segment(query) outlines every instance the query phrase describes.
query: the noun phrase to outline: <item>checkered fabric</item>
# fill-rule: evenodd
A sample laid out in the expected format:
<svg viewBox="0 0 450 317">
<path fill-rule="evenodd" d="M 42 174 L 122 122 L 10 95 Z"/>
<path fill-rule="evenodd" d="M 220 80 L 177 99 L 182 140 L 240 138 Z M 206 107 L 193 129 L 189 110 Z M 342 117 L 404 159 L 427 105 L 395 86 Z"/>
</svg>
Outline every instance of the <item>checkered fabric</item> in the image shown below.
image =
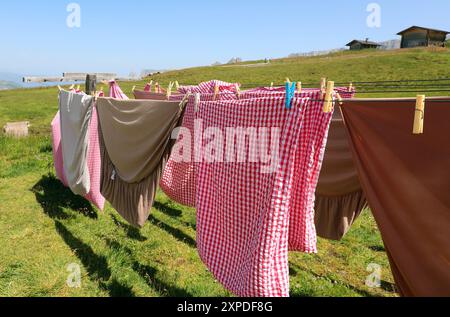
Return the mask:
<svg viewBox="0 0 450 317">
<path fill-rule="evenodd" d="M 296 154 L 296 163 L 297 169 L 296 173 L 309 187 L 302 186 L 300 182 L 293 186 L 294 193 L 290 215 L 290 250 L 311 253 L 317 252 L 317 241 L 314 220 L 314 212 L 315 192 L 323 160 L 328 133 L 328 128 L 332 118 L 331 114 L 323 114 L 323 107 L 322 96 L 319 89 L 303 89 L 302 94 L 295 95 L 300 98 L 310 97 L 312 101 L 305 114 L 305 128 L 300 132 L 302 146 Z M 176 202 L 186 206 L 195 207 L 196 182 L 195 163 L 177 163 L 171 158 L 166 168 L 160 186 L 167 196 Z M 241 92 L 240 100 L 267 97 L 285 98 L 285 91 L 274 91 L 270 87 Z M 189 129 L 193 136 L 195 114 L 193 97 L 191 97 L 184 118 L 183 127 Z M 339 87 L 335 89 L 344 98 L 353 98 L 355 91 L 349 92 L 348 87 Z M 222 93 L 218 99 L 223 100 L 235 100 L 238 96 L 234 93 Z M 214 94 L 203 93 L 202 98 L 203 102 L 213 100 Z M 202 91 L 208 91 L 207 87 Z M 310 167 L 305 170 L 304 166 Z M 234 87 L 232 83 L 228 86 Z"/>
<path fill-rule="evenodd" d="M 194 154 L 192 150 L 191 162 L 177 162 L 172 155 L 167 164 L 160 182 L 160 187 L 167 196 L 172 200 L 182 205 L 191 207 L 195 207 L 196 183 L 196 178 L 194 158 Z M 203 83 L 195 87 L 179 87 L 183 93 L 191 92 L 198 93 L 202 92 L 201 97 L 201 101 L 226 100 L 233 100 L 237 98 L 236 93 L 225 92 L 227 89 L 233 87 L 234 90 L 237 85 L 228 83 L 216 81 L 212 81 L 207 83 Z M 182 128 L 188 129 L 194 137 L 195 103 L 195 97 L 190 95 L 185 111 L 182 124 Z M 212 93 L 207 93 L 210 91 L 214 92 L 214 88 L 216 84 L 223 88 L 223 92 L 216 96 Z M 180 100 L 184 97 L 183 96 L 172 96 L 170 100 Z M 194 143 L 193 137 L 191 143 L 191 149 L 193 149 Z"/>
<path fill-rule="evenodd" d="M 212 81 L 200 83 L 199 85 L 195 86 L 180 86 L 178 90 L 179 92 L 183 94 L 190 93 L 213 94 L 215 91 L 215 87 L 218 86 L 219 88 L 219 92 L 229 92 L 236 93 L 236 87 L 240 87 L 241 85 L 237 83 L 229 83 L 218 80 L 212 80 Z"/>
<path fill-rule="evenodd" d="M 308 108 L 308 99 L 293 98 L 292 110 L 286 110 L 284 98 L 273 97 L 242 100 L 202 103 L 195 117 L 202 120 L 203 131 L 209 127 L 219 128 L 223 132 L 229 127 L 239 127 L 243 128 L 256 127 L 279 128 L 281 137 L 278 168 L 275 173 L 266 174 L 262 173 L 262 163 L 213 163 L 203 162 L 198 164 L 197 197 L 197 244 L 200 256 L 209 269 L 224 286 L 238 296 L 275 297 L 289 297 L 288 240 L 289 216 L 289 207 L 295 181 L 295 154 L 298 150 L 299 140 L 304 110 Z M 224 140 L 223 148 L 227 148 L 229 142 L 236 143 L 234 140 Z"/>
<path fill-rule="evenodd" d="M 290 208 L 289 250 L 310 253 L 317 253 L 317 236 L 314 219 L 315 192 L 317 187 L 326 147 L 328 136 L 329 127 L 331 123 L 333 111 L 327 114 L 323 112 L 322 94 L 319 89 L 303 89 L 301 93 L 296 94 L 297 97 L 309 97 L 311 101 L 305 112 L 305 116 L 302 128 L 300 132 L 300 145 L 295 157 L 295 173 L 296 177 L 292 188 L 293 192 Z M 242 93 L 241 98 L 255 98 L 269 96 L 284 96 L 285 92 L 271 92 L 265 89 Z M 353 98 L 355 90 L 349 91 L 349 89 L 339 87 L 335 91 L 340 93 L 342 98 Z"/>
</svg>

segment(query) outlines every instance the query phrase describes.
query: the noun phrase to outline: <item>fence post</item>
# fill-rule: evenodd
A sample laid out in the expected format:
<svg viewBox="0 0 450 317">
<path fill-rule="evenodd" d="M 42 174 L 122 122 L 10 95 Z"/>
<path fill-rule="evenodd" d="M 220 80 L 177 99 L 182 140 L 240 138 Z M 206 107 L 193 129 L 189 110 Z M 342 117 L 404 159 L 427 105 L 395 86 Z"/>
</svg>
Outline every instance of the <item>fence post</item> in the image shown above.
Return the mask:
<svg viewBox="0 0 450 317">
<path fill-rule="evenodd" d="M 87 95 L 90 95 L 96 92 L 97 77 L 98 76 L 94 75 L 87 74 L 86 77 L 85 90 Z"/>
</svg>

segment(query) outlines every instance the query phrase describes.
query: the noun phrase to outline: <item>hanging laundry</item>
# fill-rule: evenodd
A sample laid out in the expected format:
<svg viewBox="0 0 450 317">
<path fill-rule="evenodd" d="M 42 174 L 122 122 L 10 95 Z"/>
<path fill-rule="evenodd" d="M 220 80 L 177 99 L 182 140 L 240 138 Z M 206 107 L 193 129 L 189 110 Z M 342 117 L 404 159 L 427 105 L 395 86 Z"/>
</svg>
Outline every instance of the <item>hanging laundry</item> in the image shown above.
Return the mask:
<svg viewBox="0 0 450 317">
<path fill-rule="evenodd" d="M 184 94 L 189 93 L 213 94 L 214 94 L 217 86 L 219 92 L 237 93 L 236 88 L 241 86 L 237 83 L 229 83 L 218 80 L 211 80 L 213 81 L 203 82 L 196 86 L 180 86 L 178 90 L 179 92 Z"/>
<path fill-rule="evenodd" d="M 180 162 L 171 156 L 167 164 L 162 178 L 160 183 L 160 187 L 167 196 L 174 201 L 180 204 L 191 207 L 195 207 L 196 183 L 196 179 L 194 156 L 191 151 L 191 160 Z M 201 101 L 226 100 L 233 100 L 237 99 L 236 93 L 231 93 L 227 92 L 221 93 L 217 96 L 214 95 L 214 87 L 217 85 L 224 87 L 236 87 L 236 84 L 222 82 L 220 81 L 209 81 L 211 82 L 202 83 L 198 86 L 180 87 L 180 93 L 201 93 Z M 191 132 L 191 135 L 194 135 L 195 108 L 195 100 L 194 96 L 189 96 L 182 124 L 182 128 Z M 194 146 L 194 140 L 191 138 L 191 150 Z M 175 95 L 170 99 L 173 100 L 180 97 Z M 185 140 L 181 140 L 180 142 L 185 142 Z"/>
<path fill-rule="evenodd" d="M 60 114 L 59 109 L 51 124 L 52 130 L 52 138 L 53 160 L 56 173 L 56 177 L 62 182 L 64 186 L 68 187 L 68 183 L 64 171 L 63 156 L 61 142 L 61 133 Z"/>
<path fill-rule="evenodd" d="M 129 100 L 128 96 L 125 95 L 122 90 L 119 86 L 117 82 L 114 80 L 110 80 L 112 81 L 109 81 L 110 88 L 109 92 L 109 96 L 110 98 L 114 98 L 122 100 Z"/>
<path fill-rule="evenodd" d="M 202 131 L 206 131 L 210 128 L 221 131 L 223 136 L 229 134 L 224 132 L 231 128 L 249 129 L 254 128 L 259 129 L 259 141 L 248 137 L 248 149 L 235 148 L 239 142 L 233 137 L 217 141 L 216 154 L 224 150 L 228 159 L 222 162 L 218 159 L 211 163 L 203 159 L 198 166 L 198 173 L 196 202 L 197 206 L 197 246 L 201 258 L 216 278 L 228 289 L 238 296 L 266 296 L 270 297 L 289 296 L 288 240 L 289 208 L 294 180 L 297 176 L 294 169 L 294 158 L 299 146 L 298 142 L 305 108 L 309 106 L 308 99 L 293 98 L 291 111 L 285 108 L 284 98 L 260 98 L 244 100 L 208 102 L 200 104 L 196 117 L 203 125 Z M 249 153 L 248 157 L 256 153 L 265 154 L 269 152 L 279 154 L 269 160 L 255 160 L 249 159 L 241 163 L 237 158 L 233 161 L 227 156 L 231 153 L 242 154 Z M 268 138 L 277 140 L 280 148 L 276 149 L 267 144 L 275 145 Z M 207 137 L 203 141 L 204 155 L 210 141 Z M 270 129 L 265 138 L 261 132 L 261 128 Z M 267 165 L 275 167 L 271 172 L 264 171 Z M 255 146 L 266 144 L 258 151 Z"/>
<path fill-rule="evenodd" d="M 333 240 L 341 240 L 361 213 L 367 206 L 367 201 L 361 187 L 356 168 L 353 159 L 346 129 L 339 109 L 336 109 L 334 114 L 329 133 L 327 145 L 324 159 L 316 192 L 315 211 L 315 221 L 317 233 L 320 237 Z"/>
<path fill-rule="evenodd" d="M 158 184 L 174 143 L 172 139 L 172 132 L 179 124 L 185 105 L 185 101 L 179 102 L 140 100 L 119 100 L 111 98 L 99 98 L 97 105 L 101 134 L 100 138 L 101 142 L 102 170 L 101 192 L 117 211 L 133 226 L 142 227 L 148 218 L 155 197 Z"/>
<path fill-rule="evenodd" d="M 329 128 L 332 120 L 333 112 L 327 113 L 323 113 L 323 99 L 322 92 L 318 89 L 303 89 L 301 93 L 294 94 L 298 98 L 310 98 L 311 102 L 305 110 L 305 116 L 302 129 L 299 136 L 300 141 L 300 145 L 293 159 L 295 163 L 295 172 L 298 177 L 292 187 L 293 192 L 290 210 L 289 250 L 310 253 L 317 253 L 317 235 L 314 218 L 315 216 L 314 208 L 315 200 L 315 194 L 324 156 L 328 135 Z M 271 92 L 264 89 L 241 93 L 241 99 L 270 96 L 276 96 L 282 98 L 285 96 L 285 92 Z"/>
<path fill-rule="evenodd" d="M 72 191 L 78 195 L 84 196 L 88 194 L 90 190 L 90 177 L 87 162 L 87 158 L 89 142 L 89 128 L 92 115 L 94 98 L 86 95 L 72 93 L 61 90 L 59 96 L 59 105 L 61 133 L 61 145 L 63 157 L 64 174 L 68 184 Z"/>
<path fill-rule="evenodd" d="M 362 186 L 381 232 L 396 283 L 402 296 L 450 296 L 450 193 L 450 149 L 448 145 L 450 110 L 450 99 L 428 98 L 426 104 L 424 133 L 420 135 L 412 134 L 413 122 L 417 100 L 408 99 L 374 100 L 363 99 L 345 102 L 341 107 L 343 115 L 350 137 L 352 149 Z"/>
<path fill-rule="evenodd" d="M 100 210 L 104 209 L 105 200 L 100 191 L 100 175 L 101 171 L 100 148 L 98 133 L 98 121 L 96 108 L 94 105 L 89 130 L 89 140 L 87 162 L 90 180 L 90 190 L 88 194 L 83 197 L 96 206 Z M 52 135 L 53 155 L 53 159 L 57 178 L 62 182 L 65 187 L 69 187 L 65 176 L 61 140 L 60 112 L 58 111 L 52 122 Z"/>
<path fill-rule="evenodd" d="M 133 92 L 135 99 L 140 100 L 161 100 L 159 101 L 167 100 L 167 94 L 160 93 L 156 93 L 148 91 L 134 90 Z M 175 96 L 177 95 L 172 95 Z"/>
<path fill-rule="evenodd" d="M 151 92 L 152 88 L 152 84 L 151 83 L 147 83 L 144 88 L 144 91 L 147 92 Z"/>
</svg>

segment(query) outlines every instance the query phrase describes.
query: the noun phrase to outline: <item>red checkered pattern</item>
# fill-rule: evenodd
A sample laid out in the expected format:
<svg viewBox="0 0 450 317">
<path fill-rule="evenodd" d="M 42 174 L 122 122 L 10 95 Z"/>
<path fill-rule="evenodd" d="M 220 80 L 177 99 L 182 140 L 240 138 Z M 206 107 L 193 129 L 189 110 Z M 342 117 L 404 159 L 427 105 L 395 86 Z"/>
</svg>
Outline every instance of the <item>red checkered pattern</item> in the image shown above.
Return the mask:
<svg viewBox="0 0 450 317">
<path fill-rule="evenodd" d="M 191 162 L 176 162 L 173 156 L 169 159 L 160 182 L 160 187 L 167 196 L 174 201 L 180 204 L 191 207 L 195 207 L 196 183 L 196 178 L 194 158 L 194 153 L 192 153 Z M 214 88 L 217 83 L 220 87 L 224 87 L 225 90 L 231 87 L 235 89 L 236 85 L 228 83 L 216 81 L 212 81 L 207 83 L 203 83 L 198 86 L 192 87 L 180 87 L 180 91 L 184 93 L 190 92 L 199 93 L 203 92 L 201 95 L 201 101 L 226 100 L 231 100 L 236 99 L 236 93 L 223 92 L 216 96 L 214 94 Z M 188 129 L 191 133 L 192 138 L 191 143 L 191 149 L 193 149 L 194 141 L 195 101 L 195 97 L 190 95 L 185 111 L 182 124 L 182 127 Z M 181 100 L 184 95 L 172 96 L 170 100 Z"/>
<path fill-rule="evenodd" d="M 219 88 L 219 92 L 229 92 L 236 93 L 236 87 L 240 87 L 241 85 L 237 83 L 229 83 L 217 80 L 212 80 L 212 81 L 200 83 L 198 86 L 182 86 L 177 90 L 181 93 L 193 93 L 210 94 L 208 93 L 214 94 L 215 90 L 215 87 L 218 86 Z"/>
<path fill-rule="evenodd" d="M 317 241 L 314 220 L 314 211 L 315 193 L 322 164 L 328 133 L 328 128 L 331 121 L 331 114 L 323 114 L 323 107 L 322 96 L 319 89 L 303 89 L 301 94 L 296 93 L 296 97 L 303 98 L 310 97 L 312 101 L 305 114 L 305 124 L 300 136 L 302 145 L 299 149 L 295 159 L 297 169 L 296 174 L 302 180 L 293 185 L 294 194 L 290 214 L 290 250 L 312 253 L 317 251 Z M 173 200 L 186 206 L 195 207 L 196 182 L 195 163 L 177 163 L 170 159 L 160 185 L 164 192 Z M 275 91 L 271 88 L 261 88 L 243 92 L 240 96 L 240 100 L 267 97 L 285 98 L 285 91 Z M 183 127 L 188 128 L 193 134 L 195 113 L 194 108 L 194 98 L 190 97 L 184 118 Z M 344 98 L 353 98 L 355 91 L 351 91 L 346 87 L 340 87 L 335 89 Z M 237 98 L 236 93 L 224 93 L 219 95 L 219 99 L 233 100 Z M 214 94 L 203 93 L 202 101 L 209 101 L 214 99 Z M 204 86 L 203 92 L 209 90 Z M 309 187 L 301 185 L 309 183 Z M 229 87 L 235 87 L 231 83 Z"/>
<path fill-rule="evenodd" d="M 317 235 L 314 220 L 315 193 L 317 186 L 323 161 L 328 135 L 329 128 L 332 118 L 332 112 L 327 114 L 323 112 L 322 94 L 319 89 L 303 89 L 301 93 L 296 94 L 297 97 L 309 97 L 311 101 L 305 112 L 305 116 L 302 128 L 300 132 L 300 145 L 296 154 L 295 161 L 295 171 L 296 177 L 295 182 L 292 188 L 293 191 L 290 209 L 289 248 L 292 251 L 297 251 L 309 253 L 317 253 Z M 251 98 L 269 96 L 269 95 L 283 97 L 285 93 L 270 92 L 266 89 L 262 89 L 242 94 L 241 98 Z M 336 91 L 340 94 L 342 98 L 354 98 L 355 90 L 349 91 L 349 88 L 337 88 Z"/>
<path fill-rule="evenodd" d="M 262 163 L 199 163 L 198 169 L 197 206 L 197 245 L 201 258 L 217 279 L 228 289 L 238 296 L 275 297 L 289 296 L 288 240 L 289 206 L 296 176 L 294 159 L 298 144 L 303 115 L 303 107 L 307 107 L 308 99 L 293 98 L 292 110 L 286 110 L 284 98 L 273 97 L 231 101 L 223 101 L 202 103 L 195 117 L 203 120 L 203 129 L 214 127 L 226 131 L 226 127 L 258 127 L 279 128 L 281 137 L 278 170 L 274 173 L 264 175 L 261 171 Z M 224 149 L 228 143 L 224 139 Z"/>
</svg>

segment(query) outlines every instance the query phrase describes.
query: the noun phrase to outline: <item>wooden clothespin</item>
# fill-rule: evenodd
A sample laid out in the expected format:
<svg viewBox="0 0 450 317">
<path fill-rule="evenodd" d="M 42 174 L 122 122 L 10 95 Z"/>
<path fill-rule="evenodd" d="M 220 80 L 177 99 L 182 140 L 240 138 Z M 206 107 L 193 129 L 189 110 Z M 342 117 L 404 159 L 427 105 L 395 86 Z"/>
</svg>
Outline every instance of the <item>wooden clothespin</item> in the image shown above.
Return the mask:
<svg viewBox="0 0 450 317">
<path fill-rule="evenodd" d="M 290 79 L 288 78 L 286 78 L 286 83 L 291 83 Z"/>
<path fill-rule="evenodd" d="M 348 91 L 351 92 L 353 91 L 353 83 L 350 83 L 349 86 L 348 90 L 349 89 Z"/>
<path fill-rule="evenodd" d="M 332 111 L 333 105 L 333 99 L 334 86 L 335 82 L 333 81 L 328 81 L 326 86 L 326 90 L 324 100 L 324 105 L 323 110 L 325 113 L 329 113 Z"/>
<path fill-rule="evenodd" d="M 76 90 L 79 91 L 81 90 L 81 86 L 79 85 L 77 85 Z"/>
<path fill-rule="evenodd" d="M 170 99 L 172 93 L 172 89 L 174 84 L 173 82 L 170 82 L 167 89 L 166 95 L 168 100 Z"/>
<path fill-rule="evenodd" d="M 58 90 L 61 91 L 63 90 L 61 86 L 59 85 L 57 85 Z"/>
<path fill-rule="evenodd" d="M 69 90 L 73 90 L 75 86 L 73 83 L 69 88 Z"/>
<path fill-rule="evenodd" d="M 156 82 L 155 85 L 155 93 L 159 93 L 160 91 L 160 86 L 158 82 Z"/>
<path fill-rule="evenodd" d="M 426 96 L 424 95 L 418 95 L 416 100 L 415 117 L 414 121 L 413 134 L 417 134 L 416 135 L 425 133 L 424 132 L 424 126 L 425 106 L 425 102 Z"/>
<path fill-rule="evenodd" d="M 214 98 L 213 100 L 215 101 L 220 92 L 220 88 L 218 84 L 216 82 L 214 89 Z"/>
<path fill-rule="evenodd" d="M 302 82 L 297 82 L 296 87 L 297 92 L 300 93 L 302 92 Z"/>
<path fill-rule="evenodd" d="M 240 99 L 240 97 L 241 93 L 239 84 L 236 83 L 235 87 L 236 91 L 237 98 Z"/>
<path fill-rule="evenodd" d="M 323 95 L 326 91 L 326 88 L 327 82 L 326 78 L 321 78 L 320 89 Z"/>
<path fill-rule="evenodd" d="M 340 105 L 344 104 L 343 103 L 343 100 L 340 94 L 338 93 L 336 93 L 336 96 L 338 100 Z"/>
<path fill-rule="evenodd" d="M 175 81 L 174 85 L 175 83 L 175 87 L 176 91 L 178 91 L 180 87 L 179 82 L 177 81 Z"/>
<path fill-rule="evenodd" d="M 136 86 L 135 84 L 132 88 L 132 92 L 134 92 L 136 90 Z"/>
<path fill-rule="evenodd" d="M 271 82 L 270 87 L 272 90 L 274 86 L 274 82 Z"/>
</svg>

